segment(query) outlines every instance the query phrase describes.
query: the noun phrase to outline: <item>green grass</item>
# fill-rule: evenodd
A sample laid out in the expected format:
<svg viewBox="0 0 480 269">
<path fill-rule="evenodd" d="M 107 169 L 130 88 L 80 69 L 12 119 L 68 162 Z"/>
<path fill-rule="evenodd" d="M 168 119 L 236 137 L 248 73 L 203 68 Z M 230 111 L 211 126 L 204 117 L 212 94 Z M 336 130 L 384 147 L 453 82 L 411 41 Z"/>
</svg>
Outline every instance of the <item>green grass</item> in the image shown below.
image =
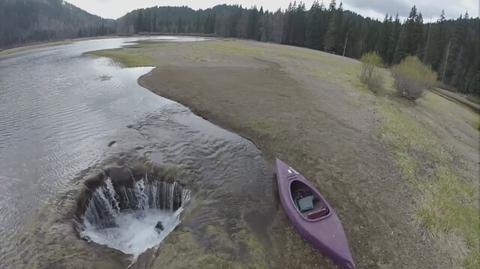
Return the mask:
<svg viewBox="0 0 480 269">
<path fill-rule="evenodd" d="M 390 146 L 395 160 L 403 176 L 420 196 L 416 204 L 416 220 L 434 237 L 438 238 L 442 242 L 448 242 L 448 248 L 459 248 L 452 251 L 458 255 L 460 265 L 467 269 L 480 268 L 480 259 L 478 255 L 480 238 L 480 211 L 478 202 L 480 198 L 478 183 L 469 181 L 461 176 L 461 170 L 465 168 L 460 158 L 453 150 L 443 143 L 441 139 L 429 125 L 434 123 L 421 121 L 424 117 L 414 108 L 403 103 L 392 95 L 391 77 L 386 74 L 386 96 L 375 98 L 376 109 L 384 120 L 378 127 L 378 133 L 382 141 Z M 464 123 L 474 126 L 479 125 L 480 119 L 477 114 L 440 96 L 427 92 L 417 105 L 450 125 Z M 463 248 L 467 251 L 457 250 Z"/>
<path fill-rule="evenodd" d="M 235 40 L 230 40 L 226 39 L 228 40 L 199 42 L 200 43 L 195 44 L 196 47 L 205 49 L 212 50 L 216 53 L 220 53 L 230 55 L 242 55 L 257 56 L 262 54 L 265 50 L 264 48 L 257 46 L 249 45 L 248 43 Z"/>
<path fill-rule="evenodd" d="M 341 61 L 345 59 L 342 58 L 329 53 L 317 50 L 304 48 L 293 47 L 291 46 L 279 45 L 273 52 L 278 55 L 281 56 L 293 58 L 295 60 L 301 59 L 302 60 L 306 60 L 310 61 L 311 60 L 321 62 L 327 64 L 331 67 L 336 67 L 336 65 L 341 64 Z"/>
<path fill-rule="evenodd" d="M 127 48 L 120 48 L 114 49 L 102 50 L 87 52 L 86 55 L 92 55 L 100 57 L 107 57 L 112 59 L 116 62 L 120 63 L 123 67 L 134 67 L 151 66 L 155 66 L 155 61 L 151 57 L 146 54 L 142 52 L 136 47 L 131 48 L 125 47 Z"/>
<path fill-rule="evenodd" d="M 459 158 L 449 149 L 444 146 L 436 135 L 415 117 L 406 110 L 409 109 L 392 100 L 383 98 L 378 101 L 377 110 L 383 118 L 383 122 L 380 126 L 378 131 L 382 140 L 391 146 L 395 160 L 405 178 L 421 197 L 416 206 L 417 210 L 416 216 L 420 224 L 424 226 L 434 237 L 445 237 L 451 233 L 464 242 L 456 242 L 467 246 L 468 253 L 463 262 L 464 268 L 479 268 L 480 262 L 478 251 L 480 236 L 480 214 L 478 206 L 479 196 L 477 183 L 464 180 L 460 175 L 461 164 L 457 165 L 452 164 Z"/>
<path fill-rule="evenodd" d="M 242 229 L 232 236 L 232 237 L 247 249 L 249 256 L 250 264 L 249 268 L 268 268 L 268 264 L 266 262 L 266 255 L 264 246 L 259 242 L 252 232 L 246 229 Z"/>
<path fill-rule="evenodd" d="M 18 47 L 2 50 L 0 50 L 0 57 L 10 55 L 15 53 L 24 51 L 32 49 L 41 48 L 52 46 L 65 45 L 73 43 L 73 41 L 71 40 L 65 40 L 61 41 L 57 41 L 47 42 L 43 43 L 43 42 L 28 44 L 30 45 L 22 45 Z"/>
<path fill-rule="evenodd" d="M 452 121 L 462 121 L 467 123 L 475 129 L 480 130 L 480 115 L 472 110 L 467 108 L 463 105 L 453 102 L 441 96 L 431 92 L 427 92 L 422 99 L 418 100 L 423 104 L 430 110 L 435 111 L 434 113 L 445 118 L 445 120 Z"/>
<path fill-rule="evenodd" d="M 273 135 L 276 131 L 275 125 L 271 122 L 266 120 L 258 120 L 251 122 L 249 125 L 249 127 L 259 134 L 263 136 L 269 136 Z"/>
</svg>

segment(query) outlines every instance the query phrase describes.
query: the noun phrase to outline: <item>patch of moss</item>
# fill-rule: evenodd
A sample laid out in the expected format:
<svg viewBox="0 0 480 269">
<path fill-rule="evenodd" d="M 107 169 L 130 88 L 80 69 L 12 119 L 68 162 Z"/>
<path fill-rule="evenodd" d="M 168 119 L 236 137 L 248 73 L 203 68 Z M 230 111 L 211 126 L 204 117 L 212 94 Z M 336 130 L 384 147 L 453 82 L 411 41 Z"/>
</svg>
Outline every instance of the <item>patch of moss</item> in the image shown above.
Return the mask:
<svg viewBox="0 0 480 269">
<path fill-rule="evenodd" d="M 182 229 L 171 234 L 167 238 L 162 244 L 160 248 L 159 256 L 155 258 L 152 268 L 213 268 L 238 268 L 234 264 L 223 259 L 214 254 L 206 253 L 204 249 L 199 244 L 190 231 L 186 229 Z"/>
<path fill-rule="evenodd" d="M 480 268 L 480 260 L 478 257 L 478 255 L 479 251 L 477 247 L 477 251 L 474 252 L 469 254 L 465 259 L 463 263 L 463 267 L 466 269 L 475 269 Z"/>
<path fill-rule="evenodd" d="M 245 229 L 241 229 L 241 230 L 233 235 L 233 236 L 240 244 L 244 245 L 248 252 L 251 264 L 250 263 L 249 268 L 268 268 L 268 264 L 266 262 L 266 256 L 265 249 L 255 236 L 249 231 Z"/>
<path fill-rule="evenodd" d="M 418 211 L 418 215 L 427 229 L 435 236 L 443 234 L 453 233 L 461 236 L 469 251 L 463 262 L 466 269 L 479 268 L 480 260 L 478 256 L 480 235 L 480 221 L 478 209 L 475 205 L 479 199 L 478 194 L 478 190 L 471 185 L 459 179 L 455 172 L 445 166 L 443 166 L 436 170 L 434 177 L 429 180 L 433 181 L 437 181 L 433 184 L 422 184 L 424 188 L 424 195 Z"/>
<path fill-rule="evenodd" d="M 438 149 L 436 146 L 437 141 L 435 139 L 434 134 L 425 128 L 414 118 L 398 107 L 394 102 L 387 99 L 382 99 L 377 106 L 377 110 L 383 118 L 383 123 L 379 129 L 382 138 L 391 144 L 399 155 L 408 155 L 408 149 L 414 149 L 427 152 Z"/>
<path fill-rule="evenodd" d="M 198 47 L 194 45 L 191 48 L 191 52 L 183 56 L 185 57 L 185 58 L 195 62 L 204 62 L 208 61 L 208 55 L 205 51 Z"/>
<path fill-rule="evenodd" d="M 260 130 L 265 130 L 273 128 L 273 124 L 271 122 L 264 120 L 259 120 L 255 121 L 251 124 L 252 128 Z"/>
<path fill-rule="evenodd" d="M 336 65 L 341 64 L 342 66 L 341 60 L 344 60 L 340 56 L 336 56 L 332 54 L 325 52 L 319 51 L 319 50 L 299 48 L 282 45 L 277 48 L 275 52 L 281 56 L 292 57 L 296 59 L 311 60 L 320 61 L 324 63 L 328 64 L 333 67 Z"/>
<path fill-rule="evenodd" d="M 134 67 L 151 66 L 155 66 L 155 61 L 148 55 L 135 48 L 119 48 L 115 49 L 112 49 L 93 51 L 84 54 L 91 55 L 102 57 L 107 57 L 111 59 L 125 67 Z"/>
<path fill-rule="evenodd" d="M 123 47 L 126 48 L 132 48 L 143 49 L 158 48 L 172 46 L 178 46 L 178 43 L 174 42 L 170 42 L 161 40 L 138 40 L 140 41 L 136 41 L 130 42 L 132 43 Z"/>
<path fill-rule="evenodd" d="M 223 40 L 200 42 L 193 45 L 196 47 L 215 51 L 215 53 L 220 53 L 230 55 L 242 55 L 257 56 L 263 53 L 265 49 L 261 47 L 248 44 L 248 42 L 242 42 L 234 40 L 230 40 L 226 39 L 228 40 Z"/>
<path fill-rule="evenodd" d="M 480 131 L 480 114 L 468 108 L 463 105 L 453 102 L 435 93 L 430 92 L 426 92 L 421 100 L 421 104 L 433 111 L 435 111 L 436 114 L 441 115 L 445 118 L 448 118 L 452 120 L 462 121 L 466 122 L 474 128 Z"/>
<path fill-rule="evenodd" d="M 250 123 L 249 126 L 251 128 L 256 132 L 261 135 L 266 136 L 273 136 L 276 131 L 275 125 L 271 122 L 267 120 L 257 120 Z"/>
<path fill-rule="evenodd" d="M 231 252 L 232 254 L 236 248 L 233 241 L 230 238 L 226 231 L 221 226 L 217 224 L 218 225 L 208 225 L 206 229 L 205 234 L 209 242 L 217 256 L 221 257 L 223 259 L 232 260 Z"/>
</svg>

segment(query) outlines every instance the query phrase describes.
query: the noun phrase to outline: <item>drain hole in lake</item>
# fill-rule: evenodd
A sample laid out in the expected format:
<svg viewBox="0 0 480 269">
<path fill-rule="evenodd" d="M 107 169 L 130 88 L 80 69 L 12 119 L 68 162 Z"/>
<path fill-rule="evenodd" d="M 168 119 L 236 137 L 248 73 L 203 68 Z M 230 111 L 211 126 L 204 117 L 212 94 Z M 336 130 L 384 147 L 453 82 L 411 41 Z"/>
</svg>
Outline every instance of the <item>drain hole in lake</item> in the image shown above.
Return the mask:
<svg viewBox="0 0 480 269">
<path fill-rule="evenodd" d="M 95 177 L 85 183 L 87 187 L 87 194 L 83 196 L 84 203 L 80 202 L 79 210 L 84 212 L 77 212 L 75 223 L 77 231 L 83 239 L 113 248 L 134 256 L 135 258 L 148 249 L 159 245 L 175 228 L 180 222 L 180 215 L 190 197 L 190 191 L 175 181 L 167 181 L 163 178 L 145 173 L 138 176 L 129 168 L 114 167 L 106 170 L 104 174 Z"/>
</svg>

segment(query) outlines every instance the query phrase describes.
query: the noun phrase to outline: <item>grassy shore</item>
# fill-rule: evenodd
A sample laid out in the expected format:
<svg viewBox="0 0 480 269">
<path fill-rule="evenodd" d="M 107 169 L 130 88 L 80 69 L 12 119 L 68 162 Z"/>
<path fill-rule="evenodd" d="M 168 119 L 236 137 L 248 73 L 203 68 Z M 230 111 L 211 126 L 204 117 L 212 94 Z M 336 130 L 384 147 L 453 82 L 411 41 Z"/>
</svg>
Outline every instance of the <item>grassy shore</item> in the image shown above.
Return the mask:
<svg viewBox="0 0 480 269">
<path fill-rule="evenodd" d="M 371 93 L 358 81 L 359 63 L 355 60 L 301 48 L 245 41 L 217 40 L 208 42 L 180 43 L 146 42 L 120 49 L 91 52 L 93 55 L 110 57 L 127 67 L 140 66 L 158 66 L 152 72 L 140 79 L 142 85 L 154 92 L 184 104 L 200 115 L 253 141 L 271 161 L 276 155 L 297 168 L 317 185 L 337 209 L 349 238 L 354 256 L 360 268 L 479 268 L 480 213 L 478 173 L 479 147 L 478 143 L 480 120 L 479 115 L 466 107 L 429 92 L 415 104 L 396 96 L 392 87 L 392 79 L 388 71 L 382 71 L 385 78 L 385 90 L 377 96 Z M 261 268 L 269 264 L 308 268 L 316 263 L 304 257 L 315 252 L 308 245 L 300 242 L 279 209 L 267 230 L 271 245 L 265 247 L 255 238 L 248 237 L 246 249 L 255 249 L 256 264 Z M 276 253 L 290 251 L 288 255 L 267 255 L 264 251 Z M 161 266 L 172 265 L 164 259 Z"/>
<path fill-rule="evenodd" d="M 121 48 L 119 49 L 112 49 L 99 51 L 95 51 L 86 53 L 88 55 L 108 57 L 114 60 L 120 64 L 125 67 L 130 67 L 149 66 L 156 65 L 152 58 L 148 56 L 143 53 L 138 49 L 131 48 L 127 51 Z"/>
<path fill-rule="evenodd" d="M 73 42 L 72 40 L 65 40 L 61 41 L 49 42 L 44 43 L 32 44 L 27 45 L 3 50 L 0 50 L 0 57 L 9 55 L 20 52 L 25 51 L 32 49 L 47 47 L 52 46 L 64 45 L 69 44 Z"/>
<path fill-rule="evenodd" d="M 95 39 L 112 38 L 116 36 L 97 36 L 95 37 L 90 37 L 74 38 L 55 41 L 47 41 L 33 42 L 19 45 L 11 48 L 1 49 L 0 50 L 0 57 L 9 55 L 20 52 L 38 48 L 42 48 L 52 46 L 65 45 L 73 43 L 78 41 L 93 40 Z"/>
</svg>

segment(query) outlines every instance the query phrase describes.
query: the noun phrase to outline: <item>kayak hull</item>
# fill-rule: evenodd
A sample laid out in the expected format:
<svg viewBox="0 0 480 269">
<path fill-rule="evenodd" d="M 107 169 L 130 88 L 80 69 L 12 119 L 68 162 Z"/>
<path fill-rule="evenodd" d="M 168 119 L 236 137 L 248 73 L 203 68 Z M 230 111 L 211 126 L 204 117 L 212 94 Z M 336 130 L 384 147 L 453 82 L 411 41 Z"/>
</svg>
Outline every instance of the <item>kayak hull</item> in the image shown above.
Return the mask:
<svg viewBox="0 0 480 269">
<path fill-rule="evenodd" d="M 355 267 L 346 236 L 340 221 L 334 210 L 315 187 L 304 177 L 279 159 L 276 159 L 276 173 L 279 195 L 282 206 L 287 216 L 300 235 L 318 249 L 326 256 L 333 260 L 337 265 L 344 269 L 354 269 Z M 306 213 L 301 211 L 295 201 L 293 192 L 298 192 L 298 189 L 303 190 L 308 190 L 315 199 L 315 208 L 311 208 Z"/>
</svg>

